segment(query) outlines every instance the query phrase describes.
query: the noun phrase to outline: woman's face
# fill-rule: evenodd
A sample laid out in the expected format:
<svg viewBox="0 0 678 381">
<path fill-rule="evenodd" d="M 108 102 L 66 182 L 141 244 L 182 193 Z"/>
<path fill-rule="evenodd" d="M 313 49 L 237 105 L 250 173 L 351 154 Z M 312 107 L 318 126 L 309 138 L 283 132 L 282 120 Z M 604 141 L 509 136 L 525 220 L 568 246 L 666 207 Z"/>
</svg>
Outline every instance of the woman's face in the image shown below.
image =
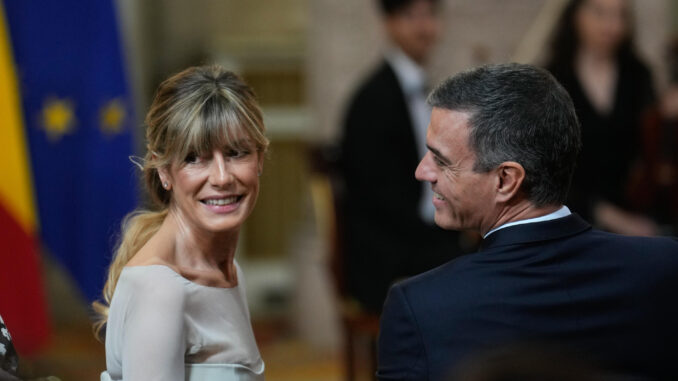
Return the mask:
<svg viewBox="0 0 678 381">
<path fill-rule="evenodd" d="M 575 25 L 580 43 L 580 48 L 587 48 L 597 53 L 607 55 L 614 54 L 628 31 L 628 5 L 626 0 L 584 0 L 575 15 Z"/>
<path fill-rule="evenodd" d="M 178 213 L 180 218 L 189 229 L 196 229 L 214 233 L 237 230 L 250 214 L 255 205 L 259 189 L 259 177 L 263 163 L 263 155 L 254 148 L 253 144 L 248 144 L 252 149 L 238 150 L 225 147 L 216 148 L 202 156 L 191 154 L 181 160 L 176 160 L 169 168 L 159 170 L 161 181 L 167 182 L 171 190 L 171 208 Z"/>
</svg>

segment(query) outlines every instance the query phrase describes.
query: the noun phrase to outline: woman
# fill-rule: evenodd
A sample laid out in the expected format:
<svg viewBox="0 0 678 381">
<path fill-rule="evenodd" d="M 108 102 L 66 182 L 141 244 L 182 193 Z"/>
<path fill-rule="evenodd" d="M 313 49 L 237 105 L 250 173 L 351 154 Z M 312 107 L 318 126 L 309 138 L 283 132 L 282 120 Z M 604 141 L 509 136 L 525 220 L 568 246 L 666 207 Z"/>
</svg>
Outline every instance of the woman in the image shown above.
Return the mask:
<svg viewBox="0 0 678 381">
<path fill-rule="evenodd" d="M 641 235 L 654 235 L 657 231 L 656 225 L 647 218 L 629 211 L 630 205 L 627 195 L 628 175 L 638 156 L 638 141 L 641 117 L 645 109 L 653 102 L 654 96 L 650 72 L 632 50 L 632 35 L 629 4 L 626 0 L 574 0 L 569 3 L 562 16 L 551 49 L 551 56 L 547 67 L 569 92 L 573 100 L 582 128 L 583 149 L 575 174 L 568 204 L 576 211 L 605 229 L 624 234 Z"/>
<path fill-rule="evenodd" d="M 236 76 L 217 66 L 191 68 L 173 76 L 161 84 L 147 117 L 147 152 L 141 164 L 146 186 L 157 208 L 152 211 L 137 211 L 127 218 L 120 243 L 110 269 L 103 295 L 109 307 L 95 302 L 95 308 L 104 318 L 94 327 L 98 334 L 105 323 L 107 371 L 102 373 L 102 380 L 146 381 L 155 380 L 263 380 L 264 365 L 253 337 L 242 281 L 243 276 L 234 257 L 240 228 L 255 206 L 259 187 L 259 179 L 268 142 L 265 136 L 262 115 L 251 89 Z"/>
</svg>

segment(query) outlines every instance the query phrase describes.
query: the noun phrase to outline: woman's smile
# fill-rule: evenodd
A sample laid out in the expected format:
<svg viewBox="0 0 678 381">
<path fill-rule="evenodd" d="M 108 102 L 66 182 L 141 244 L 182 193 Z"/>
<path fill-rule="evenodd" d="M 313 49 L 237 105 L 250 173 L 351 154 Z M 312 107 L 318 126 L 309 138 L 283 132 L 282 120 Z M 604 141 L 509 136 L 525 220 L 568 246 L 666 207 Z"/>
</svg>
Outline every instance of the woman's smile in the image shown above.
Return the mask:
<svg viewBox="0 0 678 381">
<path fill-rule="evenodd" d="M 221 196 L 211 197 L 200 200 L 200 201 L 205 207 L 208 211 L 218 214 L 227 214 L 237 210 L 241 204 L 241 202 L 245 195 L 231 195 L 229 196 Z"/>
</svg>

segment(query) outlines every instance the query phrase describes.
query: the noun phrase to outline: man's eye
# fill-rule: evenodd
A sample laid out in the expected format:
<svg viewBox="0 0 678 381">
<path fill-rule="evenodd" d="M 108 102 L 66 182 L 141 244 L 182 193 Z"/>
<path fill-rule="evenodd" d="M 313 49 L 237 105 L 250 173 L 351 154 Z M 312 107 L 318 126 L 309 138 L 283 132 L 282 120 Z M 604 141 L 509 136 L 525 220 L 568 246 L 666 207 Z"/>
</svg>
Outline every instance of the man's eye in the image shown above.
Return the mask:
<svg viewBox="0 0 678 381">
<path fill-rule="evenodd" d="M 195 153 L 190 153 L 185 157 L 184 162 L 187 163 L 197 163 L 199 160 L 199 158 L 197 154 Z"/>
<path fill-rule="evenodd" d="M 441 159 L 436 156 L 433 157 L 435 164 L 441 167 L 442 167 L 446 165 Z"/>
</svg>

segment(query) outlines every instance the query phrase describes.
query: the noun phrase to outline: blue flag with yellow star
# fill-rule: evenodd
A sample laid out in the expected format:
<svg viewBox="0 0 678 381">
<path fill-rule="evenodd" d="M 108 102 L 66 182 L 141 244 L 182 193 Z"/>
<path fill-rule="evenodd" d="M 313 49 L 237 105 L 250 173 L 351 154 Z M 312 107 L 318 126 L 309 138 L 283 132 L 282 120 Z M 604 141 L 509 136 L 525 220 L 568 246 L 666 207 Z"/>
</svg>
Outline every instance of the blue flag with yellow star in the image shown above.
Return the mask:
<svg viewBox="0 0 678 381">
<path fill-rule="evenodd" d="M 114 4 L 111 0 L 82 1 L 78 0 L 40 1 L 3 1 L 15 61 L 22 103 L 38 212 L 38 230 L 44 246 L 70 273 L 85 297 L 90 301 L 99 297 L 122 218 L 137 205 L 136 177 L 128 158 L 133 152 L 133 116 Z"/>
</svg>

